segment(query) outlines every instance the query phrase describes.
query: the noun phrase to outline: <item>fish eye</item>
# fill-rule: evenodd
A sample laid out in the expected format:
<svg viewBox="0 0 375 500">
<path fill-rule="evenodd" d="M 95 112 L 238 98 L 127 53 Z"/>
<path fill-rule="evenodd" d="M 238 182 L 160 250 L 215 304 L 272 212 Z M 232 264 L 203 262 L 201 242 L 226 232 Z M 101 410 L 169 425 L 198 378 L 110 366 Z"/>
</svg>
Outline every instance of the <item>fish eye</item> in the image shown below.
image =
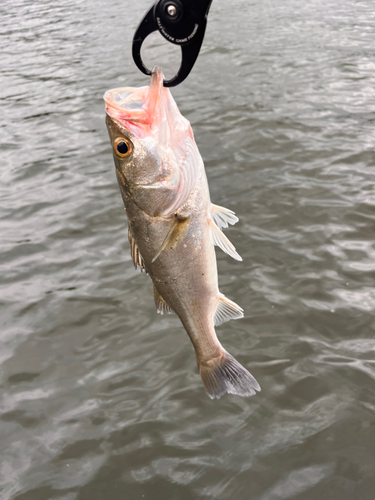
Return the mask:
<svg viewBox="0 0 375 500">
<path fill-rule="evenodd" d="M 133 150 L 133 147 L 131 142 L 127 139 L 123 137 L 119 137 L 117 138 L 116 138 L 113 144 L 114 150 L 116 155 L 121 158 L 125 158 L 130 156 Z"/>
</svg>

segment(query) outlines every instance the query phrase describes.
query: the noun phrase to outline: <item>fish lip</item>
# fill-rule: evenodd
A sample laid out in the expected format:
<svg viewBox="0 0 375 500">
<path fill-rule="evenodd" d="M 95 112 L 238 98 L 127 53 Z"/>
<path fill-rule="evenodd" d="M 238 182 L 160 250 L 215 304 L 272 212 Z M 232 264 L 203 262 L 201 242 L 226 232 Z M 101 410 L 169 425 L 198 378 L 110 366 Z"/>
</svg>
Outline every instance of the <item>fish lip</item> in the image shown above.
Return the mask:
<svg viewBox="0 0 375 500">
<path fill-rule="evenodd" d="M 126 109 L 115 102 L 115 100 L 114 96 L 122 92 L 129 94 L 127 95 L 134 94 L 137 89 L 132 87 L 119 87 L 121 88 L 116 88 L 108 90 L 104 93 L 103 98 L 105 102 L 106 106 L 116 109 L 120 111 Z M 146 87 L 142 87 L 139 89 L 143 89 Z"/>
</svg>

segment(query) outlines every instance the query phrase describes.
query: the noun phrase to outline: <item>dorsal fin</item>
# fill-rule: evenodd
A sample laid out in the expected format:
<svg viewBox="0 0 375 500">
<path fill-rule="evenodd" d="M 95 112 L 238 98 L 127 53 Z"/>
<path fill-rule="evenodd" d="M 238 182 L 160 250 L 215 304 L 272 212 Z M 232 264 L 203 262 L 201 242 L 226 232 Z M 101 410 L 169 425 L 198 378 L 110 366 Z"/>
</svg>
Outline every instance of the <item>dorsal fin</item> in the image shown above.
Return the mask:
<svg viewBox="0 0 375 500">
<path fill-rule="evenodd" d="M 239 219 L 238 218 L 233 211 L 226 208 L 211 203 L 211 216 L 213 220 L 219 229 L 227 228 L 229 224 L 233 225 L 237 223 Z"/>
<path fill-rule="evenodd" d="M 211 232 L 213 239 L 214 244 L 222 249 L 226 253 L 236 260 L 243 261 L 241 257 L 236 251 L 234 246 L 219 228 L 212 219 L 208 219 L 211 227 Z"/>
<path fill-rule="evenodd" d="M 138 266 L 142 273 L 145 269 L 145 264 L 143 259 L 136 244 L 131 232 L 130 227 L 128 227 L 128 237 L 131 249 L 131 255 L 133 263 L 135 267 L 136 270 Z"/>
<path fill-rule="evenodd" d="M 157 312 L 162 315 L 165 313 L 169 314 L 174 312 L 173 311 L 160 294 L 154 286 L 154 298 L 155 304 L 157 308 Z"/>
<path fill-rule="evenodd" d="M 217 326 L 221 325 L 223 323 L 232 319 L 238 319 L 244 317 L 243 310 L 242 308 L 222 294 L 219 294 L 217 306 L 214 317 L 214 325 Z"/>
</svg>

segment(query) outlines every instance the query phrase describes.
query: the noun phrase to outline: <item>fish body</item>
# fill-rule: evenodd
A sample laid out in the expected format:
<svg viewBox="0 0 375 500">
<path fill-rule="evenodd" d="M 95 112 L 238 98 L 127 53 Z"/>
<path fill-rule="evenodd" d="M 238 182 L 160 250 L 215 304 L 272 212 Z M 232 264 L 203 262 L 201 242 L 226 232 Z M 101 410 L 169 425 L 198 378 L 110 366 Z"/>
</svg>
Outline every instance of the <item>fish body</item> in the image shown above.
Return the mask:
<svg viewBox="0 0 375 500">
<path fill-rule="evenodd" d="M 153 281 L 155 303 L 159 312 L 174 312 L 178 315 L 194 346 L 198 368 L 207 394 L 212 398 L 219 398 L 226 392 L 243 396 L 252 396 L 260 388 L 254 377 L 231 356 L 221 345 L 216 335 L 215 326 L 227 320 L 243 317 L 242 309 L 219 292 L 215 248 L 215 243 L 234 258 L 241 260 L 234 247 L 220 230 L 238 221 L 234 213 L 211 203 L 205 170 L 189 123 L 180 113 L 168 89 L 163 87 L 163 75 L 157 67 L 152 74 L 150 87 L 118 89 L 108 91 L 104 97 L 107 115 L 106 122 L 113 149 L 117 176 L 129 223 L 129 239 L 134 265 L 147 272 Z"/>
</svg>

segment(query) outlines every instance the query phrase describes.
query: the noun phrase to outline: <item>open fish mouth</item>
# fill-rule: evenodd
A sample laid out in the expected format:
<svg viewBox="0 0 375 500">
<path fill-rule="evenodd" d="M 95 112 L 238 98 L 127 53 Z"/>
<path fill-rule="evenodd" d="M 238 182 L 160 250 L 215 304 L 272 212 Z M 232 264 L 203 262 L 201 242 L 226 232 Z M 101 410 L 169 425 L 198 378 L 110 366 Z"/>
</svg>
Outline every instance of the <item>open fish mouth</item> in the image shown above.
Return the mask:
<svg viewBox="0 0 375 500">
<path fill-rule="evenodd" d="M 159 68 L 154 68 L 152 75 L 150 86 L 140 87 L 141 88 L 127 87 L 109 90 L 104 94 L 104 98 L 107 114 L 112 118 L 120 122 L 125 128 L 129 128 L 129 123 L 136 123 L 146 125 L 150 127 L 158 126 L 165 116 L 166 112 L 170 112 L 170 102 L 173 99 L 168 89 L 163 87 L 163 74 Z"/>
<path fill-rule="evenodd" d="M 104 98 L 107 114 L 112 118 L 120 122 L 124 127 L 128 128 L 127 122 L 140 123 L 148 124 L 149 120 L 148 115 L 144 108 L 148 98 L 149 91 L 149 87 L 134 88 L 130 87 L 124 87 L 126 88 L 121 88 L 109 90 L 104 94 Z"/>
</svg>

